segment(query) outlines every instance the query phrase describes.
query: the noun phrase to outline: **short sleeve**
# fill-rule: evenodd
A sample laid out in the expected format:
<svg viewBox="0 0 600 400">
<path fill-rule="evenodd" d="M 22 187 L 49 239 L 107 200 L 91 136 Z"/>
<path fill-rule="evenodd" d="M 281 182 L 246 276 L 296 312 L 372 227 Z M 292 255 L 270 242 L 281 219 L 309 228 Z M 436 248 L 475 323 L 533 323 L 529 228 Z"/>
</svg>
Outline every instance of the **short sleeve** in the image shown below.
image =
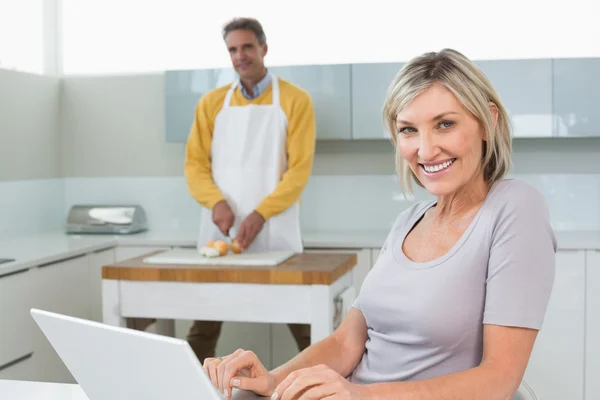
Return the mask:
<svg viewBox="0 0 600 400">
<path fill-rule="evenodd" d="M 541 193 L 527 183 L 517 182 L 503 190 L 495 209 L 491 227 L 491 246 L 488 267 L 485 307 L 483 322 L 488 324 L 541 329 L 554 282 L 555 266 L 555 256 L 557 248 L 555 235 L 550 222 L 548 207 Z"/>
</svg>

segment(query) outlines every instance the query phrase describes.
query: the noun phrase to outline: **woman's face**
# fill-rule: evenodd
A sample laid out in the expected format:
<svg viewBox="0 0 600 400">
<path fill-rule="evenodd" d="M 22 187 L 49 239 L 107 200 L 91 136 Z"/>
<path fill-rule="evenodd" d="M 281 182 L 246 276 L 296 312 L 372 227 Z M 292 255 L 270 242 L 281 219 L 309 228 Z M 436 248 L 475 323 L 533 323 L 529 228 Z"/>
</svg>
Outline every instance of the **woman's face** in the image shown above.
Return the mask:
<svg viewBox="0 0 600 400">
<path fill-rule="evenodd" d="M 413 172 L 426 189 L 435 196 L 451 195 L 471 182 L 477 177 L 482 160 L 482 142 L 484 138 L 483 130 L 478 121 L 449 90 L 440 84 L 436 83 L 416 97 L 410 104 L 397 115 L 396 123 L 398 128 L 397 145 L 400 156 L 405 159 Z"/>
</svg>

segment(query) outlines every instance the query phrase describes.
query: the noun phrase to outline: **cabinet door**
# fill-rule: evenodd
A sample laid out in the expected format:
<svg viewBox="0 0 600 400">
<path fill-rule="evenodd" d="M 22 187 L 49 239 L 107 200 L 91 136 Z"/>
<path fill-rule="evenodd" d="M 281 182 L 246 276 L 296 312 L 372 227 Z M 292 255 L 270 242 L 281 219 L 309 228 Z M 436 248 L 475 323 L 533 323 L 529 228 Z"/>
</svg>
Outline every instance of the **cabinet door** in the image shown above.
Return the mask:
<svg viewBox="0 0 600 400">
<path fill-rule="evenodd" d="M 476 63 L 491 81 L 497 92 L 511 119 L 514 137 L 553 137 L 552 88 L 552 59 L 533 59 L 531 60 L 494 60 L 476 61 Z"/>
<path fill-rule="evenodd" d="M 311 95 L 315 111 L 317 139 L 351 139 L 351 105 L 350 82 L 350 65 L 308 65 L 306 66 L 272 67 L 268 69 L 279 77 L 292 83 L 306 91 Z"/>
<path fill-rule="evenodd" d="M 181 71 L 168 71 L 164 73 L 165 96 L 165 133 L 167 142 L 186 142 L 189 135 L 194 118 L 196 106 L 201 97 L 209 91 L 230 83 L 234 80 L 236 75 L 233 69 L 229 68 L 223 68 L 221 69 L 187 70 Z"/>
<path fill-rule="evenodd" d="M 87 255 L 42 266 L 36 269 L 36 278 L 34 300 L 34 307 L 49 311 L 85 319 L 91 319 L 91 315 L 89 291 L 89 268 Z M 74 379 L 42 332 L 38 330 L 39 334 L 36 340 L 36 347 L 35 351 L 38 380 L 43 381 L 74 383 Z"/>
<path fill-rule="evenodd" d="M 600 399 L 600 381 L 597 376 L 600 376 L 600 251 L 587 250 L 586 270 L 586 294 L 587 302 L 586 325 L 587 329 L 586 336 L 586 365 L 585 369 L 586 373 L 586 392 L 585 399 Z"/>
<path fill-rule="evenodd" d="M 0 275 L 0 367 L 4 366 L 17 360 L 30 353 L 34 350 L 34 332 L 38 329 L 29 312 L 32 306 L 31 298 L 34 275 L 30 269 L 24 270 L 4 275 Z"/>
<path fill-rule="evenodd" d="M 115 262 L 115 249 L 109 249 L 89 254 L 89 286 L 90 308 L 90 319 L 98 322 L 102 322 L 102 267 L 111 264 Z"/>
<path fill-rule="evenodd" d="M 572 59 L 554 59 L 554 113 L 556 120 L 555 126 L 556 136 L 588 137 L 593 136 L 600 137 L 600 114 L 597 107 L 600 103 L 600 58 L 577 58 Z"/>
<path fill-rule="evenodd" d="M 558 251 L 556 261 L 556 273 L 554 285 L 546 315 L 544 324 L 537 338 L 524 380 L 530 385 L 539 398 L 546 400 L 583 400 L 584 369 L 585 284 L 585 251 Z"/>
<path fill-rule="evenodd" d="M 388 88 L 396 75 L 401 69 L 404 63 L 370 63 L 368 64 L 353 64 L 352 67 L 352 139 L 384 139 L 389 140 L 389 134 L 383 122 L 383 107 Z"/>
</svg>

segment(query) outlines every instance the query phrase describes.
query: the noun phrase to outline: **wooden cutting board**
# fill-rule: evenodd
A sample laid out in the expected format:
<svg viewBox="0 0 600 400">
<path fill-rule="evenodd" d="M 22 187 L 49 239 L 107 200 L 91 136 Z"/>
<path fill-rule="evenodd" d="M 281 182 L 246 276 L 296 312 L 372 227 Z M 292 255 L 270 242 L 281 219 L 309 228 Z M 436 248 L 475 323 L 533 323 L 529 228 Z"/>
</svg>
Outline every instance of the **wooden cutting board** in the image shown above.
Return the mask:
<svg viewBox="0 0 600 400">
<path fill-rule="evenodd" d="M 250 266 L 273 266 L 278 265 L 285 261 L 295 254 L 291 251 L 274 251 L 254 253 L 244 253 L 240 254 L 230 253 L 224 256 L 216 257 L 206 257 L 199 254 L 196 248 L 176 248 L 148 257 L 144 258 L 143 262 L 149 264 L 172 264 L 195 265 L 227 265 Z"/>
</svg>

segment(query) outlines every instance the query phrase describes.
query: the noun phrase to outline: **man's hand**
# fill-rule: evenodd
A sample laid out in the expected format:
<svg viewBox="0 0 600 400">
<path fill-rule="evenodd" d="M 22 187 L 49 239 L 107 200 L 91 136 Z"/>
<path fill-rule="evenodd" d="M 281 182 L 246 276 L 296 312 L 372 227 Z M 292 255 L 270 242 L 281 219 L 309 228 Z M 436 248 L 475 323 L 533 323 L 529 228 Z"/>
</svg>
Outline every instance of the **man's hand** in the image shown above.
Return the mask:
<svg viewBox="0 0 600 400">
<path fill-rule="evenodd" d="M 239 231 L 236 238 L 239 244 L 242 251 L 245 251 L 250 245 L 263 228 L 265 220 L 261 214 L 254 210 L 251 214 L 246 217 L 239 227 Z"/>
<path fill-rule="evenodd" d="M 235 217 L 229 205 L 226 200 L 221 200 L 213 207 L 212 214 L 212 218 L 213 222 L 225 236 L 229 236 L 229 231 L 234 223 Z"/>
</svg>

